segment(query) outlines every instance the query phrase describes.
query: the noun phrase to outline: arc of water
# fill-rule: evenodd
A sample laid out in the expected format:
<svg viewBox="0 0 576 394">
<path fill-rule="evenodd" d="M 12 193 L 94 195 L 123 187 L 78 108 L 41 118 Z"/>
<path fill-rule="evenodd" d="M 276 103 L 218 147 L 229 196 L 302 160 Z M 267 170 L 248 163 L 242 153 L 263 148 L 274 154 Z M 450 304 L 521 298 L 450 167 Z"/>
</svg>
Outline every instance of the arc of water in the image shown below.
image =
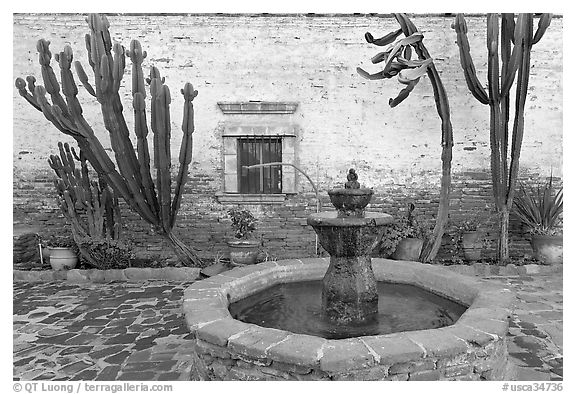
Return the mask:
<svg viewBox="0 0 576 394">
<path fill-rule="evenodd" d="M 289 166 L 295 168 L 299 172 L 304 175 L 304 177 L 308 180 L 312 187 L 315 193 L 316 201 L 316 211 L 317 213 L 321 211 L 321 201 L 319 197 L 319 191 L 316 185 L 312 180 L 309 175 L 300 168 L 292 163 L 278 162 L 269 162 L 271 163 L 266 163 L 253 165 L 249 166 L 242 166 L 248 170 L 252 169 L 273 166 Z M 315 251 L 318 256 L 318 237 L 316 234 L 315 239 Z"/>
</svg>

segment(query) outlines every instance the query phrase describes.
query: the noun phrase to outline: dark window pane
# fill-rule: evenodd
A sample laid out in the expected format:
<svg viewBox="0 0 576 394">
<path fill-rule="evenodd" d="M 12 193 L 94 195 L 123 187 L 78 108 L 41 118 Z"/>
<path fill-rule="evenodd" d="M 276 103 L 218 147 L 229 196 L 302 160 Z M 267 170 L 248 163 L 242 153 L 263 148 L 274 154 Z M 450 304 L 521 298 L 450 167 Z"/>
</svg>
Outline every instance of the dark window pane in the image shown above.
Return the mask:
<svg viewBox="0 0 576 394">
<path fill-rule="evenodd" d="M 247 170 L 245 166 L 275 162 L 281 162 L 281 138 L 273 137 L 247 137 L 238 139 L 238 170 L 240 187 L 239 192 L 247 194 L 266 194 L 281 193 L 282 187 L 281 183 L 282 175 L 282 170 L 281 166 L 274 166 L 258 168 Z"/>
</svg>

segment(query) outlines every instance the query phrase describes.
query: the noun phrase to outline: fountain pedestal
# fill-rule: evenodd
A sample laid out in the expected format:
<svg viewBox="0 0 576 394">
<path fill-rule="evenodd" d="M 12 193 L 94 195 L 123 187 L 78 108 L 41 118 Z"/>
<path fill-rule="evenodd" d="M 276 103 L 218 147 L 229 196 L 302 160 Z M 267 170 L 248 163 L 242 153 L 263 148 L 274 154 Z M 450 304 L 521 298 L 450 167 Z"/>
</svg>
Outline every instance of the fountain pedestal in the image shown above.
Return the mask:
<svg viewBox="0 0 576 394">
<path fill-rule="evenodd" d="M 330 265 L 323 279 L 322 299 L 324 312 L 329 319 L 341 324 L 358 323 L 366 322 L 374 317 L 378 310 L 378 296 L 375 277 L 372 270 L 370 254 L 376 242 L 382 235 L 385 225 L 392 222 L 392 216 L 381 213 L 364 213 L 364 209 L 368 204 L 373 193 L 371 189 L 357 189 L 332 189 L 329 193 L 333 205 L 337 208 L 337 212 L 321 212 L 308 217 L 307 223 L 312 226 L 318 235 L 320 244 L 330 255 Z"/>
</svg>

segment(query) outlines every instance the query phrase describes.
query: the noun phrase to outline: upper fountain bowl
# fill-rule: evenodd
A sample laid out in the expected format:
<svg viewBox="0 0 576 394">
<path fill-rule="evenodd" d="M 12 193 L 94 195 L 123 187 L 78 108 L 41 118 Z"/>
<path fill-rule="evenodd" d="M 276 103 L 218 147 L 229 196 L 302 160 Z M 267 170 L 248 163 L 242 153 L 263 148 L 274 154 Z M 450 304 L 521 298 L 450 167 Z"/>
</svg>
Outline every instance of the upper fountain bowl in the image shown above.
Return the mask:
<svg viewBox="0 0 576 394">
<path fill-rule="evenodd" d="M 338 217 L 364 217 L 364 210 L 369 203 L 374 192 L 371 188 L 358 188 L 354 189 L 346 188 L 338 188 L 327 191 L 331 201 L 331 202 L 338 211 Z"/>
</svg>

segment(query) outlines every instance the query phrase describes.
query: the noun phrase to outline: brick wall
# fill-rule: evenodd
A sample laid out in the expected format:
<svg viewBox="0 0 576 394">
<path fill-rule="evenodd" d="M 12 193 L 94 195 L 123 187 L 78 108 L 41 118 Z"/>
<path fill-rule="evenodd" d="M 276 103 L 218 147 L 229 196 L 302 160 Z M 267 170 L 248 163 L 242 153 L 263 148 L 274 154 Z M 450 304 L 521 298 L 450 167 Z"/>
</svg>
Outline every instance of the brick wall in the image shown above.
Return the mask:
<svg viewBox="0 0 576 394">
<path fill-rule="evenodd" d="M 222 190 L 222 124 L 239 119 L 262 119 L 256 115 L 223 115 L 216 102 L 257 100 L 299 102 L 298 110 L 292 115 L 280 115 L 299 126 L 296 161 L 324 191 L 342 182 L 347 169 L 355 166 L 363 184 L 375 188 L 376 196 L 372 209 L 395 213 L 413 200 L 421 213 L 431 221 L 436 212 L 440 174 L 440 126 L 429 81 L 425 77 L 406 101 L 393 110 L 386 104 L 402 87 L 396 81 L 365 81 L 354 71 L 358 65 L 372 72 L 379 70 L 368 61 L 379 50 L 362 39 L 366 30 L 378 37 L 397 27 L 391 18 L 371 16 L 308 16 L 122 15 L 110 17 L 112 37 L 126 46 L 136 37 L 149 53 L 144 66 L 157 65 L 172 91 L 172 157 L 176 160 L 179 147 L 182 98 L 178 90 L 189 80 L 200 93 L 195 102 L 196 128 L 192 163 L 177 228 L 179 235 L 208 258 L 225 251 L 225 239 L 231 234 L 225 212 L 231 206 L 219 203 L 214 194 Z M 434 58 L 449 97 L 454 130 L 452 218 L 457 219 L 479 210 L 492 210 L 489 174 L 489 108 L 478 103 L 467 90 L 460 65 L 451 18 L 414 16 L 413 21 L 425 34 L 425 43 Z M 522 177 L 534 180 L 552 171 L 562 179 L 562 18 L 555 18 L 543 39 L 534 48 L 521 163 Z M 42 231 L 57 231 L 64 221 L 55 204 L 51 184 L 52 175 L 45 160 L 56 151 L 57 141 L 73 141 L 59 132 L 13 90 L 13 168 L 14 224 L 40 225 Z M 249 205 L 259 220 L 259 232 L 271 254 L 278 256 L 306 256 L 314 252 L 314 232 L 305 225 L 305 217 L 316 209 L 311 188 L 303 177 L 297 176 L 297 195 L 289 196 L 284 205 Z M 83 15 L 14 14 L 13 76 L 35 75 L 40 81 L 35 45 L 40 36 L 50 40 L 53 54 L 69 42 L 75 50 L 75 58 L 87 66 L 83 37 L 87 30 Z M 125 209 L 125 227 L 141 252 L 170 255 L 170 250 L 155 238 L 146 224 Z M 486 81 L 485 18 L 469 17 L 468 22 L 472 53 L 481 81 Z M 109 145 L 97 104 L 81 87 L 79 96 L 86 118 L 102 141 Z M 517 231 L 513 236 L 513 253 L 525 254 L 528 246 Z M 132 126 L 129 81 L 121 93 L 125 102 L 127 123 Z M 124 80 L 129 80 L 130 66 Z"/>
</svg>

